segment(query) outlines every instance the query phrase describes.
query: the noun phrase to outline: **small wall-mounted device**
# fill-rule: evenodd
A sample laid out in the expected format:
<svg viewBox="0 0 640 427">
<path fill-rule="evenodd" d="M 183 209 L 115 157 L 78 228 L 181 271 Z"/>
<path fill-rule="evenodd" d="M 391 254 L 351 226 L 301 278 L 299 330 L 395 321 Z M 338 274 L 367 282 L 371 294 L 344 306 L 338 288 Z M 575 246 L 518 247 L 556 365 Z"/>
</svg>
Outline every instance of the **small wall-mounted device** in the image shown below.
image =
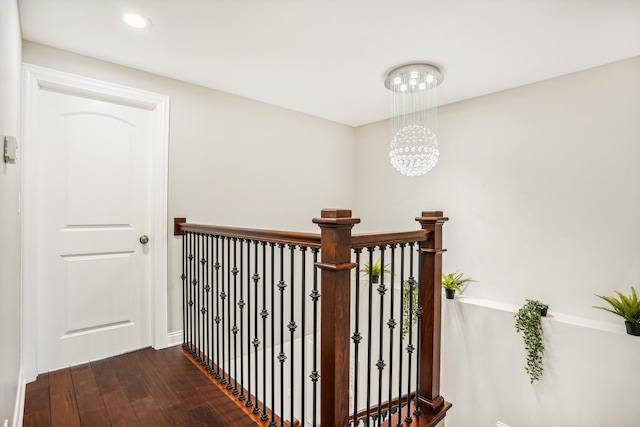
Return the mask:
<svg viewBox="0 0 640 427">
<path fill-rule="evenodd" d="M 9 136 L 4 136 L 4 159 L 5 163 L 15 163 L 16 158 L 17 146 L 17 141 L 15 137 Z"/>
</svg>

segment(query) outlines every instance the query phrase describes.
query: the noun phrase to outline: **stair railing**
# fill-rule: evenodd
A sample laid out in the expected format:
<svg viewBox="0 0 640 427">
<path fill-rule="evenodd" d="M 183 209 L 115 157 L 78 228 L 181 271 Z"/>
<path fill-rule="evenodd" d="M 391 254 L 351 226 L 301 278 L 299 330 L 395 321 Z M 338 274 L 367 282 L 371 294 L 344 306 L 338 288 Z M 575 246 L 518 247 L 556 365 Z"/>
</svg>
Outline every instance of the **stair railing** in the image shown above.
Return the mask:
<svg viewBox="0 0 640 427">
<path fill-rule="evenodd" d="M 352 217 L 351 210 L 327 209 L 312 221 L 320 227 L 320 234 L 251 229 L 192 224 L 181 218 L 174 219 L 174 234 L 183 237 L 183 346 L 259 420 L 272 427 L 297 424 L 313 426 L 386 425 L 397 427 L 415 422 L 421 426 L 433 426 L 443 419 L 451 405 L 440 396 L 440 347 L 442 226 L 447 219 L 441 212 L 423 212 L 416 220 L 422 225 L 418 231 L 354 235 L 351 230 L 360 220 Z M 380 285 L 374 288 L 370 277 L 361 277 L 362 264 L 373 262 L 374 256 L 382 258 L 382 266 L 391 265 L 388 278 L 383 274 Z M 408 325 L 409 338 L 400 337 L 399 326 L 407 317 L 416 319 Z M 408 294 L 401 291 L 394 306 L 394 295 L 407 284 Z M 358 299 L 368 293 L 369 303 L 363 306 Z M 398 357 L 393 354 L 394 342 L 398 344 Z M 362 356 L 362 345 L 367 347 L 366 360 Z M 367 324 L 366 330 L 359 327 L 361 321 Z M 392 372 L 399 365 L 401 372 Z"/>
</svg>

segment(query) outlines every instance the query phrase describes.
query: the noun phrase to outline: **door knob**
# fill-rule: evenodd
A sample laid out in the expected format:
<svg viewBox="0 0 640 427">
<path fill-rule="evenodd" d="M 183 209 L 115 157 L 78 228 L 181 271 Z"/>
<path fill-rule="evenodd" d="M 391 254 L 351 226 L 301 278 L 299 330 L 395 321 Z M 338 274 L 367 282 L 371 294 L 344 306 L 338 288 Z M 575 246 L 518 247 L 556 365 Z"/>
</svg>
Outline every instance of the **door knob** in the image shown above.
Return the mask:
<svg viewBox="0 0 640 427">
<path fill-rule="evenodd" d="M 140 235 L 139 242 L 142 244 L 147 244 L 149 241 L 149 237 L 146 235 L 142 235 L 141 237 Z"/>
</svg>

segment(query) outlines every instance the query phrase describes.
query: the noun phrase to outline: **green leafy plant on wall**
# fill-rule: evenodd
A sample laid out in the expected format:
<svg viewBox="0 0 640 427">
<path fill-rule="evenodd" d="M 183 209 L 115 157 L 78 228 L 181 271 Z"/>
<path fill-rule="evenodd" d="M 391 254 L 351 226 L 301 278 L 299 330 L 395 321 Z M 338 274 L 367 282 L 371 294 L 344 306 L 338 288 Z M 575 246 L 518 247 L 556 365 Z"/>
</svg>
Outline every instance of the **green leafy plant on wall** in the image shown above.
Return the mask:
<svg viewBox="0 0 640 427">
<path fill-rule="evenodd" d="M 519 309 L 515 316 L 516 320 L 515 327 L 518 333 L 522 332 L 525 349 L 527 353 L 525 371 L 529 375 L 531 383 L 541 378 L 543 371 L 543 356 L 544 352 L 543 337 L 543 331 L 541 318 L 548 308 L 548 306 L 538 301 L 527 299 L 525 304 Z"/>
<path fill-rule="evenodd" d="M 378 283 L 379 276 L 383 273 L 390 273 L 390 270 L 388 268 L 389 264 L 384 265 L 384 269 L 381 267 L 380 260 L 376 260 L 373 264 L 369 265 L 370 264 L 365 263 L 360 271 L 366 275 L 371 277 L 372 283 Z"/>
<path fill-rule="evenodd" d="M 462 273 L 458 270 L 453 273 L 447 274 L 442 273 L 442 286 L 445 290 L 447 299 L 453 299 L 456 290 L 461 294 L 462 294 L 464 288 L 468 284 L 475 281 L 470 278 L 464 278 Z"/>
<path fill-rule="evenodd" d="M 614 296 L 607 296 L 595 295 L 610 304 L 610 307 L 593 306 L 596 308 L 610 312 L 623 318 L 625 322 L 628 334 L 633 335 L 640 335 L 640 300 L 634 288 L 631 286 L 631 294 L 627 296 L 618 291 L 615 291 L 618 296 L 618 299 Z"/>
</svg>

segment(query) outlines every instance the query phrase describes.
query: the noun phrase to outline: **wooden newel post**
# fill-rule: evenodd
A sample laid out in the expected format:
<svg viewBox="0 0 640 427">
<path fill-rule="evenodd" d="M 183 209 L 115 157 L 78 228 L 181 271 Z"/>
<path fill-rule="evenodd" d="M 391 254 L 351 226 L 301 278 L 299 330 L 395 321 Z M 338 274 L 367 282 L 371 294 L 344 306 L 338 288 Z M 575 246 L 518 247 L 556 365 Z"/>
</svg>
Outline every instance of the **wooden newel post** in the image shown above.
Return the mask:
<svg viewBox="0 0 640 427">
<path fill-rule="evenodd" d="M 321 229 L 321 262 L 316 264 L 321 270 L 321 370 L 320 374 L 321 396 L 321 423 L 323 427 L 343 427 L 349 424 L 349 374 L 350 352 L 350 271 L 357 265 L 351 262 L 351 229 L 361 220 L 351 217 L 351 210 L 326 209 L 321 212 L 321 217 L 313 220 Z"/>
<path fill-rule="evenodd" d="M 420 353 L 420 365 L 418 390 L 420 407 L 432 411 L 430 412 L 446 411 L 444 398 L 440 395 L 440 363 L 441 341 L 441 302 L 442 253 L 446 251 L 442 246 L 442 225 L 448 220 L 440 210 L 433 212 L 422 212 L 422 216 L 415 219 L 421 224 L 422 229 L 429 231 L 428 241 L 423 242 L 420 252 L 420 284 L 424 285 L 420 297 L 420 304 L 423 309 L 423 314 L 421 318 Z"/>
</svg>

